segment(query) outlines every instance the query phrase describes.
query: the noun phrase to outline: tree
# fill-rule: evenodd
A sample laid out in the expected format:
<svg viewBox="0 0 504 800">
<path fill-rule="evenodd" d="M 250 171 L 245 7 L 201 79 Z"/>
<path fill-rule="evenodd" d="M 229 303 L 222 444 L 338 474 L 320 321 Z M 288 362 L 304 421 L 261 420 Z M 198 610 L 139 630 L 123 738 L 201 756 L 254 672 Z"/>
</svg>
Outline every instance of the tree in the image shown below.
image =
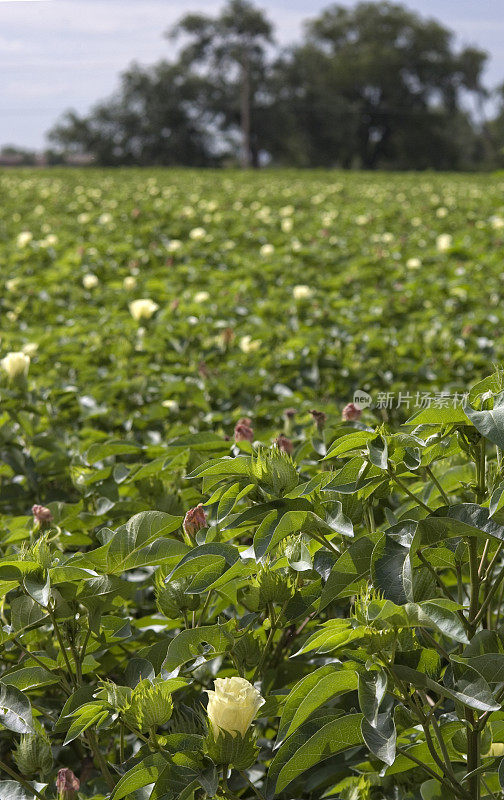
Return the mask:
<svg viewBox="0 0 504 800">
<path fill-rule="evenodd" d="M 267 92 L 268 67 L 267 48 L 273 42 L 271 25 L 262 12 L 247 0 L 230 0 L 216 18 L 200 14 L 189 14 L 183 17 L 167 35 L 172 40 L 184 35 L 188 40 L 180 54 L 180 63 L 188 68 L 203 67 L 208 86 L 207 105 L 220 123 L 221 130 L 226 133 L 239 126 L 241 134 L 241 162 L 244 167 L 258 166 L 260 147 L 260 116 Z"/>
<path fill-rule="evenodd" d="M 48 139 L 71 152 L 93 152 L 99 165 L 129 164 L 152 165 L 177 165 L 200 166 L 216 162 L 199 97 L 202 87 L 201 79 L 177 65 L 163 61 L 147 69 L 134 65 L 122 75 L 120 90 L 108 101 L 98 103 L 88 116 L 83 117 L 70 110 L 50 132 Z"/>
<path fill-rule="evenodd" d="M 279 81 L 284 85 L 283 103 L 288 109 L 303 143 L 300 148 L 312 163 L 349 165 L 356 163 L 366 168 L 373 168 L 379 165 L 446 168 L 462 166 L 463 157 L 457 143 L 462 128 L 471 135 L 470 120 L 461 110 L 461 95 L 463 91 L 482 97 L 481 74 L 487 54 L 472 48 L 455 53 L 452 33 L 435 21 L 422 19 L 402 6 L 387 2 L 377 3 L 363 2 L 352 8 L 334 5 L 306 24 L 305 39 L 301 45 L 293 48 L 278 66 L 280 73 Z"/>
</svg>

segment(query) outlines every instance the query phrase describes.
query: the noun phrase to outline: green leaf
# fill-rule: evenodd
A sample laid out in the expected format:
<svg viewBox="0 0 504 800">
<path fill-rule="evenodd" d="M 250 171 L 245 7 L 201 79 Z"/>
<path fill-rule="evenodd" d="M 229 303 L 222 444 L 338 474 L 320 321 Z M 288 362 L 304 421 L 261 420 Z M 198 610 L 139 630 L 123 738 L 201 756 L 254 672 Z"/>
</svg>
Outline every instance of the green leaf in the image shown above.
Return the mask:
<svg viewBox="0 0 504 800">
<path fill-rule="evenodd" d="M 468 405 L 464 406 L 464 411 L 468 418 L 483 437 L 484 437 L 499 447 L 504 449 L 504 392 L 494 397 L 494 408 L 490 410 L 477 411 L 473 409 Z"/>
<path fill-rule="evenodd" d="M 3 675 L 2 682 L 6 685 L 12 686 L 22 691 L 29 689 L 58 683 L 58 677 L 42 666 L 33 666 L 25 667 Z"/>
<path fill-rule="evenodd" d="M 236 624 L 233 619 L 223 625 L 202 626 L 198 628 L 181 631 L 169 644 L 163 666 L 169 672 L 199 657 L 213 658 L 218 655 L 228 651 L 232 646 L 234 641 L 232 632 Z"/>
<path fill-rule="evenodd" d="M 111 440 L 106 442 L 94 444 L 90 446 L 85 455 L 87 463 L 91 465 L 108 457 L 113 455 L 132 454 L 138 453 L 142 450 L 141 446 L 134 443 L 117 440 Z"/>
<path fill-rule="evenodd" d="M 120 779 L 111 795 L 111 800 L 121 800 L 141 788 L 155 783 L 168 763 L 168 757 L 160 753 L 156 753 L 146 757 L 138 764 L 131 769 Z"/>
<path fill-rule="evenodd" d="M 431 425 L 437 425 L 460 424 L 467 425 L 471 423 L 464 411 L 466 410 L 459 406 L 443 408 L 433 407 L 423 409 L 416 413 L 403 424 L 408 425 L 420 425 L 424 424 Z"/>
<path fill-rule="evenodd" d="M 337 560 L 332 568 L 321 596 L 320 611 L 334 600 L 340 597 L 345 597 L 355 593 L 358 583 L 369 574 L 371 558 L 374 548 L 381 534 L 377 533 L 362 536 L 350 545 Z"/>
<path fill-rule="evenodd" d="M 277 747 L 289 736 L 318 708 L 334 696 L 347 692 L 356 690 L 358 685 L 358 678 L 356 670 L 339 668 L 331 665 L 319 668 L 302 679 L 294 686 L 289 695 L 285 704 L 279 726 L 277 741 Z"/>
<path fill-rule="evenodd" d="M 0 683 L 0 722 L 8 729 L 17 733 L 23 734 L 28 733 L 34 733 L 31 704 L 27 697 L 17 688 L 7 684 L 2 680 Z"/>
<path fill-rule="evenodd" d="M 113 573 L 118 573 L 150 562 L 161 554 L 163 558 L 169 558 L 173 555 L 181 555 L 188 551 L 187 545 L 175 540 L 165 540 L 165 544 L 158 543 L 154 549 L 148 548 L 153 542 L 179 528 L 182 522 L 182 517 L 175 517 L 161 512 L 151 511 L 146 511 L 133 516 L 126 524 L 119 527 L 110 542 L 108 547 L 107 560 L 108 570 Z M 156 563 L 155 559 L 152 563 Z"/>
<path fill-rule="evenodd" d="M 350 714 L 327 723 L 318 730 L 299 747 L 295 753 L 284 762 L 279 771 L 276 786 L 276 792 L 280 793 L 298 776 L 315 765 L 320 763 L 325 759 L 339 752 L 362 743 L 361 722 L 362 714 Z M 273 760 L 272 764 L 279 765 L 284 759 L 285 747 L 289 740 L 282 746 Z"/>
<path fill-rule="evenodd" d="M 465 677 L 459 678 L 456 684 L 457 688 L 453 689 L 434 681 L 424 674 L 403 665 L 393 665 L 390 669 L 401 679 L 412 684 L 415 688 L 426 689 L 460 702 L 467 707 L 482 711 L 494 711 L 500 709 L 500 705 L 496 702 L 486 681 L 474 670 L 466 669 Z"/>
<path fill-rule="evenodd" d="M 378 435 L 367 443 L 367 447 L 369 458 L 369 460 L 373 465 L 381 470 L 387 470 L 388 460 L 388 450 L 386 441 L 382 436 Z"/>
</svg>

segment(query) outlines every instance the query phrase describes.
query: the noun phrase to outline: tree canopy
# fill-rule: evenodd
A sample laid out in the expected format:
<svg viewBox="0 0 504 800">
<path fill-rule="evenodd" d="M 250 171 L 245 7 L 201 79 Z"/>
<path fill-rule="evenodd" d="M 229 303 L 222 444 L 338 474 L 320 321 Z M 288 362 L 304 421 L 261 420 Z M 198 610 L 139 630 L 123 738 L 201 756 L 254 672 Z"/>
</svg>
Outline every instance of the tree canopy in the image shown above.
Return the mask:
<svg viewBox="0 0 504 800">
<path fill-rule="evenodd" d="M 423 18 L 399 4 L 388 2 L 361 2 L 352 8 L 332 5 L 305 23 L 302 42 L 280 50 L 275 48 L 273 27 L 264 12 L 247 0 L 230 0 L 216 16 L 188 13 L 165 35 L 180 46 L 175 59 L 144 68 L 134 65 L 123 74 L 116 96 L 95 106 L 86 117 L 70 112 L 50 131 L 50 140 L 60 147 L 93 153 L 100 164 L 214 165 L 221 162 L 239 162 L 244 166 L 259 166 L 260 161 L 305 166 L 417 169 L 460 169 L 498 165 L 503 142 L 502 123 L 485 123 L 484 104 L 490 93 L 481 80 L 488 55 L 475 47 L 456 48 L 453 33 L 435 20 Z M 471 106 L 478 110 L 477 116 L 467 109 Z"/>
</svg>

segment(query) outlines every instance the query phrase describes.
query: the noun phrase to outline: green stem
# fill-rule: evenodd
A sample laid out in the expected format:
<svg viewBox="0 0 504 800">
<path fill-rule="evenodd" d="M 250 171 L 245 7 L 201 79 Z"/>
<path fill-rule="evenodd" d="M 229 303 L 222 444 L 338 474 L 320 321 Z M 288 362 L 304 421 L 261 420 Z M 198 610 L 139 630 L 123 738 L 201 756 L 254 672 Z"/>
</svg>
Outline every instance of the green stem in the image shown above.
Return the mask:
<svg viewBox="0 0 504 800">
<path fill-rule="evenodd" d="M 43 796 L 22 776 L 13 769 L 12 769 L 2 761 L 0 761 L 0 770 L 2 770 L 16 781 L 27 790 L 30 795 L 33 795 L 41 800 L 45 800 Z"/>
<path fill-rule="evenodd" d="M 426 468 L 427 473 L 437 488 L 446 505 L 450 505 L 450 501 L 447 495 L 441 485 L 439 481 L 434 474 L 429 465 Z"/>
<path fill-rule="evenodd" d="M 59 627 L 57 623 L 55 615 L 52 609 L 48 608 L 48 612 L 50 616 L 57 639 L 69 674 L 70 679 L 76 689 L 78 685 L 75 678 L 66 650 L 65 644 L 62 637 Z"/>
<path fill-rule="evenodd" d="M 399 487 L 417 504 L 424 508 L 431 515 L 435 510 L 431 508 L 412 492 L 409 489 L 405 483 L 400 479 L 389 469 L 389 474 L 392 480 L 396 482 Z"/>
<path fill-rule="evenodd" d="M 107 763 L 99 745 L 98 737 L 95 730 L 90 730 L 84 735 L 86 735 L 93 754 L 99 764 L 103 776 L 110 790 L 113 791 L 115 787 L 116 782 L 110 772 Z"/>
<path fill-rule="evenodd" d="M 201 626 L 203 624 L 204 618 L 210 604 L 212 593 L 213 595 L 213 590 L 210 590 L 208 594 L 204 604 L 196 626 L 197 627 Z"/>
<path fill-rule="evenodd" d="M 264 796 L 262 794 L 254 785 L 250 780 L 244 771 L 240 771 L 240 775 L 244 779 L 255 794 L 259 799 L 260 800 L 264 800 Z"/>
</svg>

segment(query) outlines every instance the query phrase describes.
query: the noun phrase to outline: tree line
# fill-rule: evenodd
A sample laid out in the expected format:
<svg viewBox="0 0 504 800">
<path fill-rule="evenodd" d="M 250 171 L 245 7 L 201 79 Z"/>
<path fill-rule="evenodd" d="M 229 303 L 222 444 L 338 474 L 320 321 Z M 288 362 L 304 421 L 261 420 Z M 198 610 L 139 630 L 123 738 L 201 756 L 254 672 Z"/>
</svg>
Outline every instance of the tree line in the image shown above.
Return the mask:
<svg viewBox="0 0 504 800">
<path fill-rule="evenodd" d="M 87 116 L 69 110 L 48 133 L 55 150 L 69 154 L 93 154 L 100 165 L 156 165 L 215 166 L 239 163 L 246 168 L 266 164 L 315 167 L 410 169 L 460 169 L 493 168 L 504 163 L 504 86 L 491 91 L 482 81 L 488 54 L 475 47 L 456 48 L 454 33 L 433 19 L 424 19 L 404 6 L 389 2 L 360 2 L 351 9 L 334 4 L 304 24 L 301 41 L 281 49 L 276 46 L 273 26 L 264 12 L 247 0 L 229 0 L 217 16 L 187 13 L 165 35 L 174 48 L 174 58 L 145 67 L 134 64 L 121 75 L 119 88 L 112 97 L 97 103 Z M 493 95 L 495 112 L 491 119 L 485 119 L 485 104 Z"/>
</svg>

